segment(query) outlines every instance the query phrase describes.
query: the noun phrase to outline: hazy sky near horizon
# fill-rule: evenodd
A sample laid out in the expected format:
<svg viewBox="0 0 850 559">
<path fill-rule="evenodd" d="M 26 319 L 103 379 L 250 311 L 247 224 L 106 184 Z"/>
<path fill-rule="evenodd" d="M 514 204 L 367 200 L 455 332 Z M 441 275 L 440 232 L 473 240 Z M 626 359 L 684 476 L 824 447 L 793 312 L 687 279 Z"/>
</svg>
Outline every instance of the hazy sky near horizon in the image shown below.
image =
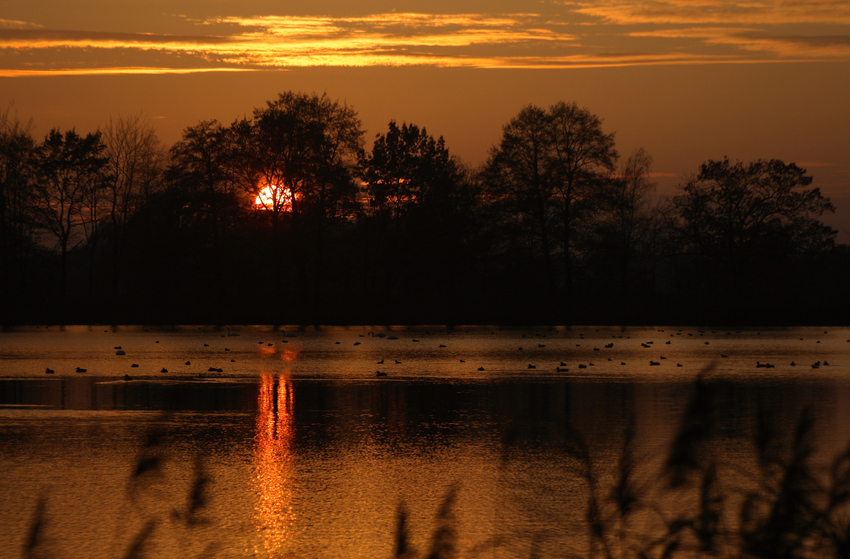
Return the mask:
<svg viewBox="0 0 850 559">
<path fill-rule="evenodd" d="M 840 211 L 826 220 L 842 231 L 841 240 L 850 242 L 850 6 L 846 0 L 756 0 L 744 3 L 725 0 L 498 0 L 372 1 L 170 0 L 122 1 L 0 0 L 0 103 L 13 102 L 18 118 L 32 119 L 37 137 L 54 127 L 91 131 L 119 115 L 142 111 L 153 120 L 166 146 L 178 139 L 182 129 L 206 118 L 230 122 L 286 90 L 322 92 L 355 106 L 371 139 L 390 119 L 413 122 L 446 139 L 449 148 L 469 164 L 479 165 L 499 138 L 501 127 L 526 104 L 548 105 L 561 100 L 577 102 L 603 118 L 606 131 L 615 131 L 621 154 L 641 145 L 654 156 L 654 169 L 662 191 L 669 191 L 704 160 L 777 158 L 806 167 Z"/>
</svg>

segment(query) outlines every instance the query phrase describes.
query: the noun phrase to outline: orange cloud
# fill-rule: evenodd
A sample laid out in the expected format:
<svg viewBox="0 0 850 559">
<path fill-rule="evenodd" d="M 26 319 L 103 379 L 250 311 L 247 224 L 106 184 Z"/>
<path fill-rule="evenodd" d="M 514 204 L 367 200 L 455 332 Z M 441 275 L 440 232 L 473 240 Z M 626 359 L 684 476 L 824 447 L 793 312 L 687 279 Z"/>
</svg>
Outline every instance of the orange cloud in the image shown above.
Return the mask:
<svg viewBox="0 0 850 559">
<path fill-rule="evenodd" d="M 824 59 L 843 59 L 850 58 L 850 35 L 788 35 L 784 36 L 767 34 L 767 32 L 751 28 L 707 27 L 693 27 L 634 32 L 627 33 L 631 37 L 644 37 L 678 39 L 698 39 L 708 45 L 729 45 L 747 51 L 773 53 L 788 59 L 803 59 L 807 58 Z"/>
<path fill-rule="evenodd" d="M 261 68 L 326 65 L 349 66 L 386 65 L 493 66 L 492 57 L 466 51 L 471 48 L 499 46 L 554 44 L 562 47 L 575 41 L 574 37 L 545 26 L 536 14 L 518 14 L 495 17 L 474 15 L 406 14 L 381 14 L 352 18 L 269 16 L 249 18 L 215 18 L 194 23 L 226 29 L 230 32 L 216 35 L 177 35 L 21 29 L 0 30 L 0 48 L 31 51 L 55 49 L 97 49 L 102 52 L 120 49 L 190 55 L 212 65 Z"/>
<path fill-rule="evenodd" d="M 786 2 L 758 0 L 739 7 L 726 0 L 651 0 L 643 2 L 604 0 L 599 3 L 564 3 L 560 13 L 457 14 L 389 13 L 350 17 L 264 15 L 251 17 L 178 18 L 190 32 L 181 34 L 40 29 L 26 22 L 10 21 L 0 25 L 0 76 L 61 72 L 95 73 L 134 72 L 164 73 L 224 69 L 262 69 L 313 66 L 434 66 L 494 68 L 576 68 L 638 65 L 742 63 L 812 60 L 850 60 L 850 36 L 834 32 L 840 29 L 823 25 L 780 33 L 763 22 L 784 21 L 801 12 L 803 4 L 794 0 Z M 833 19 L 841 22 L 845 11 L 850 22 L 850 7 L 841 8 L 835 0 L 814 0 L 814 9 L 807 11 L 812 21 L 821 21 L 828 6 L 838 7 Z"/>
<path fill-rule="evenodd" d="M 579 13 L 603 19 L 608 22 L 623 25 L 650 24 L 718 24 L 767 25 L 813 23 L 818 24 L 850 24 L 850 4 L 844 0 L 756 0 L 743 3 L 733 0 L 601 0 L 593 2 L 563 2 L 568 6 L 572 7 Z"/>
<path fill-rule="evenodd" d="M 0 18 L 0 29 L 20 29 L 39 28 L 42 26 L 25 21 L 15 20 L 9 20 Z"/>
<path fill-rule="evenodd" d="M 239 72 L 248 70 L 233 68 L 184 68 L 138 67 L 99 67 L 94 68 L 52 69 L 0 69 L 0 77 L 60 76 L 83 75 L 95 75 L 144 74 L 150 75 L 161 74 L 184 74 L 210 72 Z"/>
</svg>

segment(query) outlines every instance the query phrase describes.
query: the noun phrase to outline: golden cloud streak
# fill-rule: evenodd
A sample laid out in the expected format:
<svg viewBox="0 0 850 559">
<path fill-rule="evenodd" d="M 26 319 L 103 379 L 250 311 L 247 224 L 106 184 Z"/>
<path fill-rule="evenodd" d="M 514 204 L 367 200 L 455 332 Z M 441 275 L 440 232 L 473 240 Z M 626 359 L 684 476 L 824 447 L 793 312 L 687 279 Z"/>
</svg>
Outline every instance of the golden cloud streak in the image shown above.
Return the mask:
<svg viewBox="0 0 850 559">
<path fill-rule="evenodd" d="M 225 60 L 230 64 L 270 66 L 298 66 L 306 55 L 313 65 L 350 65 L 353 56 L 383 64 L 427 64 L 428 52 L 410 53 L 404 49 L 457 49 L 476 46 L 508 45 L 522 43 L 571 43 L 574 37 L 538 27 L 525 30 L 524 23 L 515 17 L 449 16 L 421 14 L 379 14 L 363 18 L 296 17 L 220 18 L 201 22 L 207 24 L 226 24 L 236 26 L 240 31 L 229 36 L 189 37 L 137 34 L 84 33 L 72 31 L 18 32 L 0 33 L 0 48 L 24 50 L 60 48 L 73 49 L 126 49 L 191 54 L 211 61 Z M 464 53 L 455 56 L 443 55 L 438 58 L 438 64 L 446 64 L 453 58 L 462 59 L 459 65 L 464 66 L 470 64 Z"/>
<path fill-rule="evenodd" d="M 739 59 L 730 57 L 708 56 L 697 57 L 684 55 L 624 55 L 598 56 L 582 55 L 558 57 L 477 57 L 456 58 L 452 57 L 354 54 L 343 56 L 332 54 L 314 54 L 289 57 L 288 67 L 338 66 L 343 67 L 404 66 L 422 66 L 491 69 L 580 69 L 649 66 L 728 64 L 763 64 L 763 60 Z M 0 70 L 0 77 L 21 77 L 87 75 L 156 74 L 189 74 L 193 73 L 265 71 L 272 68 L 237 68 L 220 66 L 211 68 L 190 68 L 180 69 L 168 68 L 124 67 Z M 778 59 L 770 62 L 799 62 L 792 59 Z"/>
<path fill-rule="evenodd" d="M 757 0 L 744 3 L 733 0 L 626 0 L 603 0 L 594 2 L 563 2 L 569 6 L 575 6 L 578 13 L 599 18 L 611 23 L 624 25 L 647 24 L 718 24 L 767 25 L 813 23 L 818 24 L 850 24 L 850 3 L 843 0 Z"/>
<path fill-rule="evenodd" d="M 472 47 L 524 44 L 546 44 L 565 45 L 575 42 L 575 37 L 541 27 L 534 13 L 495 17 L 468 15 L 397 14 L 378 14 L 359 18 L 293 17 L 219 18 L 202 21 L 205 25 L 228 25 L 237 27 L 237 32 L 222 36 L 174 36 L 134 33 L 124 34 L 70 31 L 10 31 L 0 34 L 0 48 L 21 50 L 82 49 L 153 51 L 196 56 L 210 63 L 251 67 L 405 65 L 469 66 L 488 67 L 494 64 L 490 59 L 464 52 L 436 53 L 432 49 L 461 49 Z M 536 24 L 527 29 L 529 21 Z"/>
<path fill-rule="evenodd" d="M 539 14 L 507 14 L 500 17 L 485 16 L 478 14 L 456 14 L 386 13 L 359 17 L 344 17 L 340 18 L 326 17 L 278 16 L 263 16 L 248 18 L 229 17 L 213 18 L 200 22 L 204 24 L 224 23 L 237 25 L 241 27 L 257 27 L 271 29 L 282 29 L 300 31 L 314 30 L 318 33 L 323 33 L 330 29 L 357 25 L 375 27 L 401 26 L 416 29 L 427 27 L 500 27 L 521 26 L 527 22 L 539 19 Z"/>
<path fill-rule="evenodd" d="M 727 56 L 675 54 L 639 55 L 619 54 L 615 55 L 583 55 L 552 57 L 514 57 L 495 59 L 487 59 L 490 64 L 480 67 L 495 68 L 528 69 L 567 69 L 606 68 L 636 66 L 702 65 L 717 64 L 764 64 L 766 60 L 756 59 L 749 59 Z M 773 63 L 799 61 L 789 58 L 767 61 Z"/>
<path fill-rule="evenodd" d="M 183 74 L 217 72 L 238 72 L 251 71 L 250 69 L 232 68 L 187 68 L 183 69 L 171 68 L 136 67 L 99 67 L 97 68 L 71 68 L 49 69 L 0 69 L 0 77 L 19 77 L 97 75 L 121 75 L 142 74 L 147 75 L 170 74 Z"/>
<path fill-rule="evenodd" d="M 850 36 L 770 36 L 753 29 L 717 27 L 695 27 L 680 29 L 669 29 L 628 33 L 632 37 L 647 37 L 677 39 L 701 39 L 705 44 L 718 45 L 730 45 L 745 50 L 759 52 L 769 52 L 788 57 L 801 58 L 833 59 L 850 57 Z"/>
<path fill-rule="evenodd" d="M 850 37 L 834 36 L 779 37 L 766 34 L 763 26 L 702 26 L 690 28 L 634 30 L 624 33 L 621 27 L 603 24 L 573 26 L 580 34 L 563 33 L 568 20 L 528 13 L 498 15 L 387 13 L 360 17 L 322 17 L 266 16 L 246 18 L 224 17 L 188 21 L 218 33 L 187 35 L 69 31 L 0 27 L 0 52 L 17 67 L 0 69 L 0 77 L 50 74 L 181 73 L 234 69 L 251 70 L 312 66 L 422 66 L 500 68 L 579 68 L 646 65 L 740 63 L 850 59 Z M 617 23 L 656 23 L 676 20 L 725 19 L 733 6 L 728 0 L 651 0 L 640 4 L 614 0 L 602 0 L 602 4 L 572 4 L 573 10 Z M 735 23 L 784 7 L 796 14 L 802 3 L 759 0 L 737 9 Z M 143 68 L 143 59 L 134 60 L 137 66 L 123 66 L 110 52 L 158 53 L 181 60 L 172 67 L 158 59 L 154 68 Z M 681 41 L 672 49 L 655 44 L 651 51 L 633 46 L 638 38 L 691 39 L 699 42 L 681 49 Z M 61 50 L 64 61 L 80 53 L 74 63 L 51 61 L 50 49 Z M 738 52 L 710 52 L 714 46 L 732 46 Z M 30 53 L 26 67 L 17 54 L 22 52 Z M 833 0 L 814 0 L 815 6 L 824 7 Z"/>
<path fill-rule="evenodd" d="M 13 29 L 17 30 L 30 29 L 36 29 L 43 27 L 40 25 L 25 21 L 17 20 L 9 20 L 0 18 L 0 29 Z"/>
</svg>

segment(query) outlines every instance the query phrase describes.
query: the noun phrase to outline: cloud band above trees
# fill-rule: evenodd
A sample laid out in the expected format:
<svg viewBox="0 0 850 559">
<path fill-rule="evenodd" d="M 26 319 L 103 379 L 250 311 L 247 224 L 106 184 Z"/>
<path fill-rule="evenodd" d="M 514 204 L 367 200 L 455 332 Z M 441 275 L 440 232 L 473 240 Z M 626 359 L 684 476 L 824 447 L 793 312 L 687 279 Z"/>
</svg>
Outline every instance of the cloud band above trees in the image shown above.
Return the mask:
<svg viewBox="0 0 850 559">
<path fill-rule="evenodd" d="M 245 15 L 229 13 L 155 16 L 155 28 L 127 29 L 127 22 L 105 22 L 85 29 L 57 29 L 35 17 L 0 19 L 0 76 L 81 73 L 160 73 L 219 70 L 256 70 L 311 66 L 413 66 L 500 68 L 554 68 L 672 64 L 749 63 L 850 60 L 850 10 L 845 3 L 829 0 L 806 3 L 763 1 L 740 7 L 724 1 L 702 2 L 698 5 L 671 0 L 649 2 L 564 2 L 547 6 L 539 13 L 525 13 L 518 4 L 516 11 L 487 13 L 406 13 L 384 12 L 342 16 L 272 13 Z"/>
</svg>

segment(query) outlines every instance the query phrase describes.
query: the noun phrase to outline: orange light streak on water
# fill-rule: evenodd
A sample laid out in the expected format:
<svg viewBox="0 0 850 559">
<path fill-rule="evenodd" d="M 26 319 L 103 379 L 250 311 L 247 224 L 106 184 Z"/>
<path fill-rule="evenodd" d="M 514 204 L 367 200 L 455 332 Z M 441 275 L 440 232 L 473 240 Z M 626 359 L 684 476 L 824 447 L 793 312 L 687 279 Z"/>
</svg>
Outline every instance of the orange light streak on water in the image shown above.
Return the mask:
<svg viewBox="0 0 850 559">
<path fill-rule="evenodd" d="M 283 558 L 287 556 L 287 544 L 296 516 L 293 509 L 293 484 L 294 468 L 291 447 L 294 435 L 294 391 L 290 379 L 283 375 L 263 374 L 261 378 L 254 450 L 254 472 L 252 484 L 257 495 L 254 518 L 255 528 L 260 537 L 260 543 L 255 545 L 254 554 L 258 557 Z"/>
</svg>

